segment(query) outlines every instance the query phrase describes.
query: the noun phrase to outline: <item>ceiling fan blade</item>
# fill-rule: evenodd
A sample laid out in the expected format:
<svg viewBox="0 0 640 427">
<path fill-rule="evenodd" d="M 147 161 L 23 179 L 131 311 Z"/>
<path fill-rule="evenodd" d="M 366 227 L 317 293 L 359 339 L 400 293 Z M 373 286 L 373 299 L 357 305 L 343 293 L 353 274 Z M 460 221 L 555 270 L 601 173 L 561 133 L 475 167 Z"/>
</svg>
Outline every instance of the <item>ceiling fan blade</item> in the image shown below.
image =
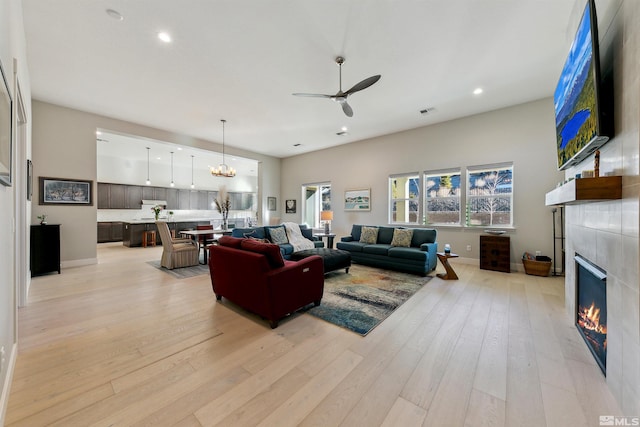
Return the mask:
<svg viewBox="0 0 640 427">
<path fill-rule="evenodd" d="M 353 111 L 352 109 L 346 101 L 346 100 L 343 102 L 341 102 L 342 108 L 347 117 L 352 117 L 353 115 Z"/>
<path fill-rule="evenodd" d="M 347 96 L 356 92 L 367 88 L 376 83 L 381 77 L 381 75 L 377 75 L 373 76 L 363 80 L 355 85 L 350 89 L 344 93 L 346 97 Z"/>
<path fill-rule="evenodd" d="M 307 97 L 315 97 L 326 98 L 330 98 L 334 95 L 318 94 L 300 93 L 293 93 L 292 95 L 296 96 Z"/>
</svg>

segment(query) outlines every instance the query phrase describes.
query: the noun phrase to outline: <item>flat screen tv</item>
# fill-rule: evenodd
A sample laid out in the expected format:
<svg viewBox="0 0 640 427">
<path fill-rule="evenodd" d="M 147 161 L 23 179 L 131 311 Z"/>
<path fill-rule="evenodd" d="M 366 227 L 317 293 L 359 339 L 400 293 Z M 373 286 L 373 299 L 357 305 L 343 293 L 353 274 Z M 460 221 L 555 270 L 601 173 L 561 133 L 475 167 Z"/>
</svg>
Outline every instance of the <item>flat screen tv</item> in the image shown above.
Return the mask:
<svg viewBox="0 0 640 427">
<path fill-rule="evenodd" d="M 588 0 L 554 94 L 557 146 L 558 169 L 562 170 L 579 163 L 609 140 L 612 135 L 613 127 L 611 101 L 612 93 L 609 83 L 605 85 L 601 79 L 598 30 L 594 0 Z"/>
</svg>

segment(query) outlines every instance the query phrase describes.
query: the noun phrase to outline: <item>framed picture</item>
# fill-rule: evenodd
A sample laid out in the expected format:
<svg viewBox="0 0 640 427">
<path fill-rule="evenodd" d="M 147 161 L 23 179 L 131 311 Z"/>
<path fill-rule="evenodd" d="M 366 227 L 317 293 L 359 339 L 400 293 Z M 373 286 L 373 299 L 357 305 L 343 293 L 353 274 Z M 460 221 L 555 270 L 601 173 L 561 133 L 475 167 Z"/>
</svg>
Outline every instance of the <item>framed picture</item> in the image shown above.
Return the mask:
<svg viewBox="0 0 640 427">
<path fill-rule="evenodd" d="M 75 180 L 55 178 L 39 177 L 39 205 L 92 205 L 92 187 L 93 181 L 89 180 Z"/>
<path fill-rule="evenodd" d="M 33 164 L 31 160 L 27 160 L 27 200 L 31 201 L 32 200 L 33 188 Z"/>
<path fill-rule="evenodd" d="M 286 213 L 291 214 L 296 213 L 296 200 L 294 199 L 287 199 L 285 203 Z"/>
<path fill-rule="evenodd" d="M 345 211 L 371 211 L 370 196 L 370 189 L 355 189 L 351 190 L 345 190 Z"/>
<path fill-rule="evenodd" d="M 0 64 L 0 74 L 2 74 L 2 82 L 0 82 L 0 183 L 6 186 L 12 186 L 12 125 L 13 121 L 12 112 L 12 99 L 9 91 L 8 84 L 1 62 Z"/>
<path fill-rule="evenodd" d="M 269 211 L 276 211 L 276 197 L 267 197 L 267 207 Z"/>
</svg>

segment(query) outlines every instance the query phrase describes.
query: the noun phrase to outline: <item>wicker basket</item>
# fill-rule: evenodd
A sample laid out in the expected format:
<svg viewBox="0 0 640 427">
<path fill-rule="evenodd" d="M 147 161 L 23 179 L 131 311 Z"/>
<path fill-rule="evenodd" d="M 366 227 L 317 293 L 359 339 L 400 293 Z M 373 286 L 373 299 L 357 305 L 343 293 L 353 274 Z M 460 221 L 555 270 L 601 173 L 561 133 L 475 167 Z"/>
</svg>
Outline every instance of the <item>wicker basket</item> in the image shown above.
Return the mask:
<svg viewBox="0 0 640 427">
<path fill-rule="evenodd" d="M 549 276 L 550 271 L 551 267 L 551 261 L 537 261 L 533 260 L 523 259 L 524 267 L 526 274 L 545 277 Z"/>
</svg>

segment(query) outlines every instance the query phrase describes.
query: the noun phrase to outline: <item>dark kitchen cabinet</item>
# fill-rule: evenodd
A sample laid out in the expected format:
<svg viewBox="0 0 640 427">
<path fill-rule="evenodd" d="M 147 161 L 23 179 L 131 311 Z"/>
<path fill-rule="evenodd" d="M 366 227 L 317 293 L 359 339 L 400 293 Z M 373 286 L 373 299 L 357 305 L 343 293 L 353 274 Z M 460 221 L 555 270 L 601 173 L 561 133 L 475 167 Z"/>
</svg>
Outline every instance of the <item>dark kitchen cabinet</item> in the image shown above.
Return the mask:
<svg viewBox="0 0 640 427">
<path fill-rule="evenodd" d="M 97 227 L 97 243 L 113 242 L 122 241 L 123 239 L 123 222 L 98 222 Z"/>
<path fill-rule="evenodd" d="M 32 225 L 30 229 L 30 255 L 31 273 L 32 277 L 56 271 L 61 274 L 60 257 L 60 225 L 55 224 L 49 225 Z"/>
<path fill-rule="evenodd" d="M 167 206 L 167 210 L 178 210 L 178 189 L 172 188 L 168 189 L 167 188 L 166 196 Z"/>
<path fill-rule="evenodd" d="M 121 184 L 110 184 L 109 193 L 109 205 L 111 209 L 125 209 L 126 205 L 125 200 L 125 190 L 126 186 Z"/>
<path fill-rule="evenodd" d="M 154 189 L 154 187 L 148 186 L 144 186 L 142 190 L 142 199 L 147 200 L 155 200 Z"/>
<path fill-rule="evenodd" d="M 142 193 L 143 187 L 139 186 L 130 185 L 126 186 L 126 190 L 125 195 L 126 193 L 125 208 L 128 209 L 140 209 L 142 205 L 143 194 Z"/>
<path fill-rule="evenodd" d="M 110 209 L 110 200 L 109 196 L 110 190 L 110 184 L 106 183 L 98 183 L 98 200 L 97 209 Z"/>
</svg>

